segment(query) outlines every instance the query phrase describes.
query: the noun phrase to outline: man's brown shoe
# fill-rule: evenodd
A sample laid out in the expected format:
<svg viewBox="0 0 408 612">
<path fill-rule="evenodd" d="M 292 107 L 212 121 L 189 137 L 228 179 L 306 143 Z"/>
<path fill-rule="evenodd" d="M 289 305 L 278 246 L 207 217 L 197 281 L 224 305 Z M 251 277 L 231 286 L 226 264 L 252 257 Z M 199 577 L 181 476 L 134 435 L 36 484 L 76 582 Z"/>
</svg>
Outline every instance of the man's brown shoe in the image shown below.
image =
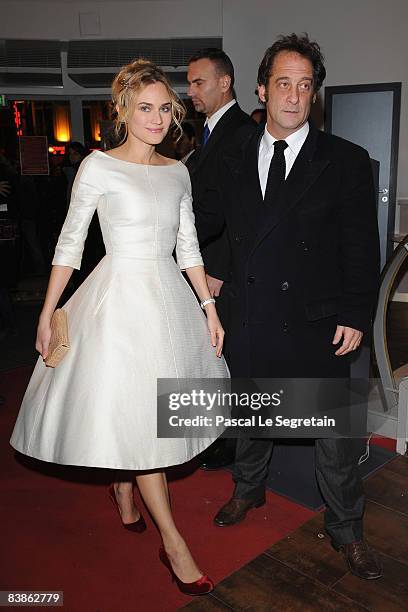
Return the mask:
<svg viewBox="0 0 408 612">
<path fill-rule="evenodd" d="M 214 523 L 218 526 L 231 526 L 237 524 L 245 518 L 248 511 L 252 508 L 260 507 L 265 504 L 265 497 L 257 500 L 249 499 L 243 499 L 232 497 L 220 510 L 214 518 Z"/>
<path fill-rule="evenodd" d="M 380 563 L 375 554 L 362 539 L 348 544 L 340 545 L 333 542 L 333 546 L 338 552 L 342 552 L 347 562 L 351 572 L 355 575 L 363 579 L 370 580 L 377 579 L 382 576 L 382 568 Z"/>
</svg>

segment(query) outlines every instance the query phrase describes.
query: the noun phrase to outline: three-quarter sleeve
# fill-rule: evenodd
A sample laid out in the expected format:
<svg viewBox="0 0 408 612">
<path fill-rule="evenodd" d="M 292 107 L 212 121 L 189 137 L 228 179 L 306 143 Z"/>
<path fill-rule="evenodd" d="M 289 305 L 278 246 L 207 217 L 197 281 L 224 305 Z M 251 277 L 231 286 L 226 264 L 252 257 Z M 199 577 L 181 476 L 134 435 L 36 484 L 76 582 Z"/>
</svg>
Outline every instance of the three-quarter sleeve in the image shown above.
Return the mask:
<svg viewBox="0 0 408 612">
<path fill-rule="evenodd" d="M 192 207 L 191 184 L 189 177 L 187 173 L 187 180 L 186 191 L 181 201 L 180 208 L 180 219 L 176 247 L 176 257 L 179 267 L 183 270 L 196 266 L 203 265 L 203 260 L 200 252 L 194 220 L 194 215 Z"/>
<path fill-rule="evenodd" d="M 67 215 L 60 234 L 56 247 L 52 265 L 57 265 L 68 266 L 76 269 L 80 269 L 85 240 L 87 236 L 89 226 L 99 200 L 103 193 L 100 174 L 94 159 L 91 155 L 83 160 L 76 175 L 72 190 L 71 199 Z"/>
</svg>

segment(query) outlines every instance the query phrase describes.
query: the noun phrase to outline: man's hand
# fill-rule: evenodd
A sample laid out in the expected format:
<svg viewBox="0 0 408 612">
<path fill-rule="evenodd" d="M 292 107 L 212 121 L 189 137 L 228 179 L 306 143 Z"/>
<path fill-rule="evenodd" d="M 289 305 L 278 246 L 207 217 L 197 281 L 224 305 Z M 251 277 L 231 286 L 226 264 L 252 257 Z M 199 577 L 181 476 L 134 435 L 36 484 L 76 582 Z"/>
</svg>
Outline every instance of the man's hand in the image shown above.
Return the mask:
<svg viewBox="0 0 408 612">
<path fill-rule="evenodd" d="M 335 353 L 336 356 L 341 356 L 346 354 L 358 348 L 361 342 L 363 335 L 361 331 L 349 327 L 338 325 L 333 339 L 332 344 L 338 344 L 343 337 L 343 342 L 339 349 Z"/>
<path fill-rule="evenodd" d="M 206 279 L 210 293 L 211 297 L 215 298 L 219 296 L 222 286 L 224 281 L 213 277 L 207 274 L 206 275 Z"/>
<path fill-rule="evenodd" d="M 11 191 L 11 187 L 8 181 L 3 180 L 1 181 L 0 182 L 0 195 L 4 196 L 5 197 L 9 195 Z"/>
</svg>

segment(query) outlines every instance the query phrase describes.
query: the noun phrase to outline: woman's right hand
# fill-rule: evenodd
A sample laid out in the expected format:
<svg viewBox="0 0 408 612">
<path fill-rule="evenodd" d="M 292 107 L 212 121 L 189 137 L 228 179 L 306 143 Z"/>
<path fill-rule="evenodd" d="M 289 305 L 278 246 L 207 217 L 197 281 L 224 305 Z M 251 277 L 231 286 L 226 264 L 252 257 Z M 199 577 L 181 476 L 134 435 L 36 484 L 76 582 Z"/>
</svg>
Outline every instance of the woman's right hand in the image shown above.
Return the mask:
<svg viewBox="0 0 408 612">
<path fill-rule="evenodd" d="M 209 313 L 206 309 L 207 321 L 207 325 L 210 333 L 211 341 L 212 346 L 216 348 L 216 354 L 218 358 L 221 358 L 224 340 L 225 333 L 223 329 L 215 309 L 213 305 L 211 304 L 212 307 Z"/>
<path fill-rule="evenodd" d="M 41 355 L 44 361 L 48 354 L 48 350 L 51 337 L 51 332 L 50 319 L 42 319 L 41 316 L 37 330 L 36 345 L 35 344 L 36 349 Z"/>
</svg>

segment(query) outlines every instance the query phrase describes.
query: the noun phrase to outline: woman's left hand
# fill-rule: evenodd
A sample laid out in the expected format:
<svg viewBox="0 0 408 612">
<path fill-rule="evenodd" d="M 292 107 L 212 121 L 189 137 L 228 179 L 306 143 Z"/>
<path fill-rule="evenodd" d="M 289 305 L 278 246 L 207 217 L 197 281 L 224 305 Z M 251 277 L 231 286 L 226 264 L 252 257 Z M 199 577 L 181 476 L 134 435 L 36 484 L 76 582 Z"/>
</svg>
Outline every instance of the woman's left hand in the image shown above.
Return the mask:
<svg viewBox="0 0 408 612">
<path fill-rule="evenodd" d="M 211 338 L 211 343 L 213 347 L 216 347 L 216 353 L 217 357 L 221 358 L 225 333 L 217 314 L 216 313 L 212 313 L 207 315 L 207 323 Z"/>
</svg>

